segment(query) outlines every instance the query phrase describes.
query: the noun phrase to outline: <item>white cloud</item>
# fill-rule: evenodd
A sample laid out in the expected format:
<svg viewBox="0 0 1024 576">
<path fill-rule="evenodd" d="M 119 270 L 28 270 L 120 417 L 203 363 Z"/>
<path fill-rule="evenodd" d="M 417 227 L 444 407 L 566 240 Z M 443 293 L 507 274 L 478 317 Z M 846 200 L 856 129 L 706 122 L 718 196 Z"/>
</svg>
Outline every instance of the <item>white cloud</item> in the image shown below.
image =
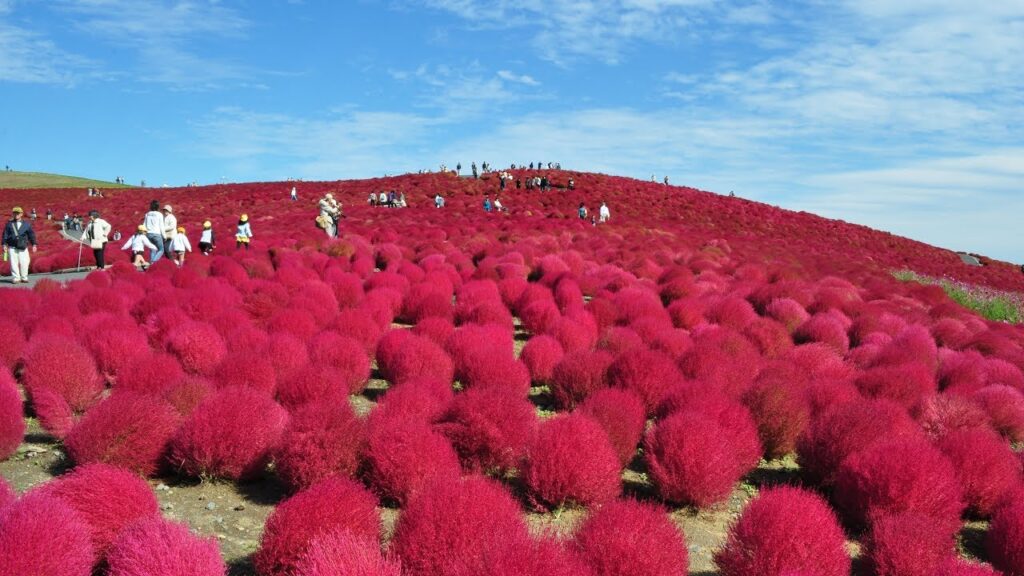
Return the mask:
<svg viewBox="0 0 1024 576">
<path fill-rule="evenodd" d="M 67 52 L 41 34 L 0 20 L 0 82 L 55 84 L 72 85 L 86 78 L 93 77 L 99 74 L 97 65 L 89 59 Z M 11 3 L 0 4 L 0 18 L 11 9 Z"/>
<path fill-rule="evenodd" d="M 507 70 L 501 70 L 497 72 L 497 76 L 503 80 L 516 83 L 524 84 L 530 86 L 539 86 L 540 82 L 528 75 L 519 75 Z"/>
</svg>

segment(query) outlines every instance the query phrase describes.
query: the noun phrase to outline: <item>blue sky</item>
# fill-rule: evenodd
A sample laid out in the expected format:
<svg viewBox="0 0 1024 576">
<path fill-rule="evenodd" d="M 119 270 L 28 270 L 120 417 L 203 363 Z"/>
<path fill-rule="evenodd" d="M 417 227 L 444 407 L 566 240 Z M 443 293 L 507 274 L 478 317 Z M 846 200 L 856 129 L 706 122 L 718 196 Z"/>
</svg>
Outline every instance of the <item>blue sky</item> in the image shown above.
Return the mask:
<svg viewBox="0 0 1024 576">
<path fill-rule="evenodd" d="M 653 174 L 684 184 L 865 224 L 939 245 L 1021 262 L 1018 234 L 1024 203 L 1024 0 L 810 0 L 783 2 L 760 0 L 192 0 L 0 0 L 0 162 L 16 169 L 58 172 L 158 185 L 226 181 L 353 178 L 486 160 L 495 165 L 554 160 L 566 167 L 648 178 Z"/>
</svg>

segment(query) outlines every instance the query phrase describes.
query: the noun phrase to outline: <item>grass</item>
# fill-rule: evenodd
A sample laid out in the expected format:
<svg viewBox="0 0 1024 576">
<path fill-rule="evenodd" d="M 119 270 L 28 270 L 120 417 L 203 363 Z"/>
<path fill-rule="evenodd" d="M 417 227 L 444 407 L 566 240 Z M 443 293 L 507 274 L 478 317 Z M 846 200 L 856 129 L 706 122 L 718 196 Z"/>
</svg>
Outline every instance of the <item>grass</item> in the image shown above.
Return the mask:
<svg viewBox="0 0 1024 576">
<path fill-rule="evenodd" d="M 989 320 L 1020 324 L 1024 319 L 1024 294 L 997 290 L 981 286 L 972 285 L 948 278 L 937 278 L 921 275 L 909 270 L 899 270 L 891 273 L 897 280 L 941 287 L 950 298 L 962 306 L 975 311 Z"/>
<path fill-rule="evenodd" d="M 0 171 L 0 189 L 62 188 L 123 188 L 128 186 L 121 185 L 111 182 L 64 175 L 34 172 Z"/>
</svg>

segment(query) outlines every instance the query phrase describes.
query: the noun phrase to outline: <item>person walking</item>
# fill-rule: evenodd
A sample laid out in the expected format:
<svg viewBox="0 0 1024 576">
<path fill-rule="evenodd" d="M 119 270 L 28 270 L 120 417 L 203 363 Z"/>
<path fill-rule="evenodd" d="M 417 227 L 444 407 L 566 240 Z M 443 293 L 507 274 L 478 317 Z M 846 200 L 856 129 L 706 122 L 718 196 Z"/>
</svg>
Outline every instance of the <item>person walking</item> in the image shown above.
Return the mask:
<svg viewBox="0 0 1024 576">
<path fill-rule="evenodd" d="M 337 222 L 339 217 L 340 209 L 338 203 L 334 198 L 332 193 L 327 193 L 319 202 L 319 215 L 317 219 L 318 226 L 326 232 L 327 236 L 332 238 L 337 236 Z"/>
<path fill-rule="evenodd" d="M 30 223 L 24 220 L 24 210 L 19 206 L 15 206 L 12 210 L 12 218 L 5 226 L 2 238 L 4 256 L 10 261 L 12 277 L 13 284 L 28 283 L 30 261 L 29 246 L 32 252 L 37 252 L 37 243 L 35 233 Z"/>
<path fill-rule="evenodd" d="M 582 201 L 578 208 L 578 217 L 582 220 L 586 220 L 588 213 L 587 209 Z"/>
<path fill-rule="evenodd" d="M 178 267 L 183 267 L 185 260 L 185 252 L 192 252 L 192 247 L 186 235 L 186 231 L 184 227 L 178 227 L 177 232 L 172 241 L 171 248 L 174 254 L 174 261 Z"/>
<path fill-rule="evenodd" d="M 445 201 L 443 196 L 439 193 L 437 193 L 434 198 L 435 208 L 443 208 L 445 205 Z"/>
<path fill-rule="evenodd" d="M 298 201 L 297 190 L 295 186 L 294 185 L 291 189 L 290 196 L 291 201 Z"/>
<path fill-rule="evenodd" d="M 177 233 L 178 225 L 171 205 L 166 205 L 163 207 L 164 227 L 163 232 L 165 253 L 168 259 L 175 260 L 174 254 L 171 245 Z"/>
<path fill-rule="evenodd" d="M 123 245 L 122 250 L 131 250 L 132 256 L 132 262 L 135 267 L 140 270 L 146 269 L 145 252 L 148 248 L 151 252 L 157 249 L 151 240 L 145 225 L 139 225 L 135 234 L 129 238 L 127 242 Z"/>
<path fill-rule="evenodd" d="M 488 213 L 492 211 L 492 204 L 489 195 L 484 197 L 483 206 L 484 211 Z"/>
<path fill-rule="evenodd" d="M 147 238 L 152 248 L 150 248 L 150 262 L 153 263 L 160 259 L 164 253 L 163 230 L 164 232 L 164 217 L 160 210 L 160 206 L 158 200 L 153 200 L 150 204 L 150 210 L 146 213 L 144 221 L 144 226 Z"/>
<path fill-rule="evenodd" d="M 608 222 L 610 219 L 610 210 L 607 205 L 606 202 L 602 202 L 601 206 L 599 210 L 599 221 L 602 223 Z"/>
<path fill-rule="evenodd" d="M 100 217 L 100 213 L 96 210 L 91 210 L 89 213 L 90 222 L 85 231 L 82 242 L 88 243 L 93 252 L 94 257 L 96 264 L 96 269 L 101 270 L 105 269 L 105 248 L 108 241 L 111 230 L 111 225 Z"/>
<path fill-rule="evenodd" d="M 207 220 L 203 222 L 203 230 L 200 237 L 199 248 L 203 255 L 208 256 L 211 254 L 215 246 L 215 239 L 211 221 Z"/>
<path fill-rule="evenodd" d="M 242 248 L 244 246 L 247 251 L 249 249 L 251 240 L 253 236 L 251 227 L 249 222 L 249 218 L 247 214 L 241 214 L 236 231 L 236 249 Z"/>
</svg>

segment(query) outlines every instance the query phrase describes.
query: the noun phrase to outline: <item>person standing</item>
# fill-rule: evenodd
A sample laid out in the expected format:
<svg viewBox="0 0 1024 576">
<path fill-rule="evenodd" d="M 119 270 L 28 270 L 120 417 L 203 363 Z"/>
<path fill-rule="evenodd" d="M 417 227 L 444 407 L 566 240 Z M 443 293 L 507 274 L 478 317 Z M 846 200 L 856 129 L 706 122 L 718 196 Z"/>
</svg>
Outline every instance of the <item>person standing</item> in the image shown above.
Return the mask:
<svg viewBox="0 0 1024 576">
<path fill-rule="evenodd" d="M 492 204 L 489 195 L 487 195 L 484 200 L 483 203 L 483 210 L 488 213 L 492 211 Z"/>
<path fill-rule="evenodd" d="M 203 222 L 203 231 L 202 231 L 199 243 L 199 248 L 202 254 L 206 256 L 210 255 L 215 246 L 215 239 L 211 221 L 208 220 Z"/>
<path fill-rule="evenodd" d="M 145 255 L 145 251 L 147 248 L 151 251 L 156 250 L 156 246 L 151 242 L 145 225 L 139 225 L 136 234 L 129 238 L 122 248 L 122 250 L 132 250 L 132 263 L 137 269 L 142 270 L 146 268 Z"/>
<path fill-rule="evenodd" d="M 246 250 L 248 250 L 253 236 L 251 227 L 249 222 L 249 218 L 247 214 L 241 214 L 236 231 L 236 249 L 240 249 L 244 246 Z"/>
<path fill-rule="evenodd" d="M 163 227 L 164 247 L 165 253 L 168 259 L 175 260 L 174 252 L 171 246 L 177 233 L 177 222 L 171 205 L 164 205 L 163 210 L 164 225 Z"/>
<path fill-rule="evenodd" d="M 291 189 L 290 196 L 291 201 L 297 201 L 298 199 L 297 194 L 297 190 L 295 186 L 294 185 Z"/>
<path fill-rule="evenodd" d="M 193 251 L 191 245 L 186 235 L 186 231 L 184 227 L 179 227 L 175 236 L 172 241 L 171 248 L 174 254 L 174 261 L 178 267 L 183 267 L 185 260 L 185 253 Z"/>
<path fill-rule="evenodd" d="M 150 210 L 146 213 L 144 221 L 144 226 L 147 238 L 152 248 L 150 248 L 150 262 L 154 263 L 160 259 L 164 253 L 163 233 L 164 229 L 164 217 L 160 210 L 160 206 L 158 200 L 153 200 L 150 204 Z"/>
<path fill-rule="evenodd" d="M 326 232 L 327 236 L 332 238 L 337 236 L 337 224 L 340 210 L 337 202 L 334 198 L 332 193 L 327 193 L 319 202 L 319 212 L 318 222 L 321 228 Z"/>
<path fill-rule="evenodd" d="M 11 266 L 12 280 L 14 284 L 27 283 L 30 263 L 29 245 L 33 253 L 37 251 L 37 243 L 35 233 L 30 223 L 24 220 L 24 210 L 19 206 L 15 206 L 12 210 L 12 218 L 5 226 L 2 238 L 4 255 L 8 256 Z"/>
<path fill-rule="evenodd" d="M 578 208 L 578 217 L 582 220 L 586 220 L 588 213 L 587 209 L 582 201 Z"/>
<path fill-rule="evenodd" d="M 439 193 L 437 193 L 434 198 L 435 208 L 443 208 L 445 205 L 445 201 L 443 196 Z"/>
<path fill-rule="evenodd" d="M 99 271 L 105 269 L 105 248 L 108 241 L 111 230 L 111 225 L 100 217 L 100 213 L 96 210 L 90 210 L 89 215 L 90 221 L 83 236 L 83 243 L 88 243 L 93 251 L 96 267 Z"/>
<path fill-rule="evenodd" d="M 610 210 L 607 205 L 606 202 L 602 202 L 601 206 L 599 210 L 599 221 L 602 223 L 608 222 L 610 219 Z"/>
</svg>

